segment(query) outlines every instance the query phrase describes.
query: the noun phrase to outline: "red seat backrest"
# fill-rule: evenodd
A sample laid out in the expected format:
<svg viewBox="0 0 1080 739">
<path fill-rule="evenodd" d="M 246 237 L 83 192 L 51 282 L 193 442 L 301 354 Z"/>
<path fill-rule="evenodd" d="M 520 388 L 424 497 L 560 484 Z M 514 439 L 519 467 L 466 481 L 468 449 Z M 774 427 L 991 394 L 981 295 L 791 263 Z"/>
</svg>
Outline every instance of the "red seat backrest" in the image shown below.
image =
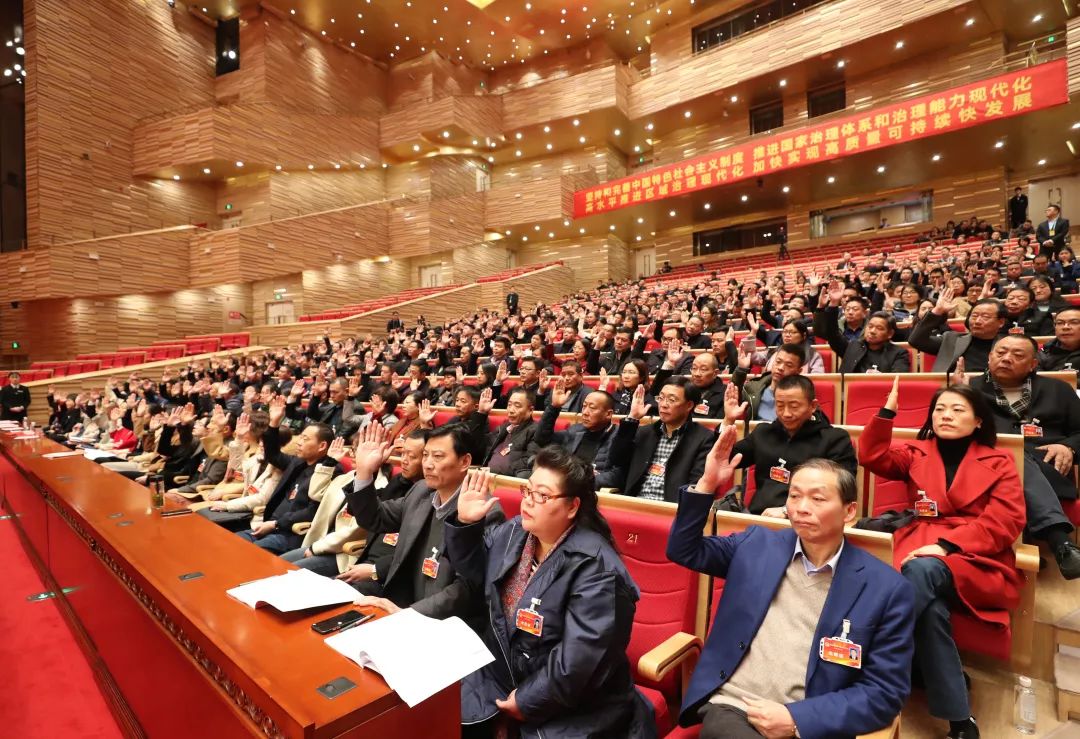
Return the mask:
<svg viewBox="0 0 1080 739">
<path fill-rule="evenodd" d="M 561 414 L 556 420 L 554 427 L 556 431 L 562 431 L 566 429 L 575 422 L 572 415 L 565 414 Z"/>
<path fill-rule="evenodd" d="M 836 358 L 835 354 L 831 348 L 827 346 L 814 346 L 815 351 L 822 356 L 824 368 L 824 372 L 828 373 L 832 373 L 836 371 Z"/>
<path fill-rule="evenodd" d="M 695 573 L 668 560 L 665 552 L 672 519 L 667 516 L 633 511 L 601 505 L 601 510 L 611 528 L 616 547 L 641 593 L 637 606 L 631 638 L 626 652 L 634 669 L 641 656 L 677 632 L 693 633 L 697 600 L 697 577 Z M 660 685 L 652 684 L 638 676 L 634 682 L 660 689 L 669 699 L 678 702 L 675 672 Z"/>
<path fill-rule="evenodd" d="M 814 375 L 807 375 L 814 382 L 815 393 L 820 409 L 831 422 L 838 423 L 836 412 L 837 408 L 836 387 L 835 383 L 831 382 L 823 382 L 815 380 Z"/>
<path fill-rule="evenodd" d="M 508 520 L 513 518 L 520 514 L 521 500 L 521 495 L 518 489 L 506 487 L 501 487 L 497 486 L 494 491 L 494 495 L 498 498 L 505 515 Z"/>
<path fill-rule="evenodd" d="M 877 414 L 891 390 L 892 382 L 891 376 L 883 375 L 880 381 L 860 381 L 850 383 L 847 388 L 844 416 L 846 425 L 865 425 Z M 899 387 L 899 403 L 894 426 L 904 428 L 920 428 L 925 421 L 930 400 L 934 394 L 941 386 L 940 382 L 928 380 L 902 380 Z"/>
<path fill-rule="evenodd" d="M 436 427 L 444 425 L 457 419 L 457 415 L 456 412 L 450 411 L 438 411 L 433 422 Z"/>
</svg>

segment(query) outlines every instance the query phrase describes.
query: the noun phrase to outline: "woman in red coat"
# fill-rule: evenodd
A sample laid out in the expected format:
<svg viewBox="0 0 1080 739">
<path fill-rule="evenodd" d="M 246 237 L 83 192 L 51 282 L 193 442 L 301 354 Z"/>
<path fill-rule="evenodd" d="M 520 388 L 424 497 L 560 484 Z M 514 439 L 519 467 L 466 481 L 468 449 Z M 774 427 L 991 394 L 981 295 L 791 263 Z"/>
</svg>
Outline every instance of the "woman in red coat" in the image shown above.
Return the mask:
<svg viewBox="0 0 1080 739">
<path fill-rule="evenodd" d="M 887 479 L 907 481 L 909 501 L 918 515 L 912 523 L 896 532 L 894 539 L 895 564 L 916 589 L 915 662 L 922 674 L 931 715 L 951 722 L 949 737 L 972 739 L 980 736 L 970 709 L 961 663 L 951 630 L 949 608 L 962 608 L 977 618 L 1003 626 L 1008 623 L 1008 610 L 1017 606 L 1022 579 L 1015 567 L 1013 545 L 1025 526 L 1025 507 L 1022 486 L 1012 454 L 995 448 L 996 436 L 993 414 L 982 395 L 963 385 L 938 390 L 931 402 L 929 415 L 916 441 L 892 441 L 892 427 L 899 394 L 896 381 L 884 408 L 865 428 L 859 443 L 859 461 L 867 470 Z"/>
</svg>

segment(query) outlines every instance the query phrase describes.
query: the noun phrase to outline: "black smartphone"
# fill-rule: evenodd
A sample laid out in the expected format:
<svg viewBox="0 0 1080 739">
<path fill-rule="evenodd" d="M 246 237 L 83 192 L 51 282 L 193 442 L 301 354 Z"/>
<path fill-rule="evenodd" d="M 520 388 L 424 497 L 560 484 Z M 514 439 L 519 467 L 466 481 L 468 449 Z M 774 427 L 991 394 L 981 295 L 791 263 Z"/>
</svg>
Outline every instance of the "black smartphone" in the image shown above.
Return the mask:
<svg viewBox="0 0 1080 739">
<path fill-rule="evenodd" d="M 341 630 L 345 628 L 363 623 L 373 618 L 375 614 L 363 614 L 354 610 L 350 610 L 330 618 L 312 624 L 312 628 L 317 634 L 326 635 Z"/>
</svg>

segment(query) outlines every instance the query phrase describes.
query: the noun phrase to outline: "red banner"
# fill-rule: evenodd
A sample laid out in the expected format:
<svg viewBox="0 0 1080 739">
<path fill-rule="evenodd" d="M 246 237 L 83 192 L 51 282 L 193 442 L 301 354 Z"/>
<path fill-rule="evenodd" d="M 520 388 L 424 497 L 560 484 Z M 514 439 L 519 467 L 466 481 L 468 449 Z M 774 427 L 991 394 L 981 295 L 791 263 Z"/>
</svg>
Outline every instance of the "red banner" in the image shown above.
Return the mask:
<svg viewBox="0 0 1080 739">
<path fill-rule="evenodd" d="M 748 142 L 688 160 L 650 170 L 575 192 L 573 215 L 577 218 L 660 200 L 739 181 L 975 126 L 1068 102 L 1066 61 L 1062 59 L 894 104 L 787 133 L 756 138 Z"/>
</svg>

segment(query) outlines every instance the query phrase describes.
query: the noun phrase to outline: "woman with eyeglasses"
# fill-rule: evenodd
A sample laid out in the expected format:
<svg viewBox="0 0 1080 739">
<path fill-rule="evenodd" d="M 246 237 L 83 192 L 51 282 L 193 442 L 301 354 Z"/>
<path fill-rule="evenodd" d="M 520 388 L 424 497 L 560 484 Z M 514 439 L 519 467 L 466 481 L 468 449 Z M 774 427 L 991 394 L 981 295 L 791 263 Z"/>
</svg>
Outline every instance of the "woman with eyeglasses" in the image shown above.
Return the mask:
<svg viewBox="0 0 1080 739">
<path fill-rule="evenodd" d="M 493 475 L 485 470 L 471 470 L 463 481 L 456 512 L 446 521 L 445 550 L 457 573 L 484 595 L 490 618 L 483 638 L 496 660 L 465 678 L 461 691 L 463 738 L 506 736 L 526 739 L 586 737 L 656 737 L 652 714 L 635 690 L 626 654 L 639 592 L 614 546 L 610 529 L 599 510 L 592 468 L 561 447 L 549 446 L 538 451 L 529 481 L 523 485 L 521 515 L 485 531 L 483 520 L 497 500 L 489 495 Z"/>
</svg>

